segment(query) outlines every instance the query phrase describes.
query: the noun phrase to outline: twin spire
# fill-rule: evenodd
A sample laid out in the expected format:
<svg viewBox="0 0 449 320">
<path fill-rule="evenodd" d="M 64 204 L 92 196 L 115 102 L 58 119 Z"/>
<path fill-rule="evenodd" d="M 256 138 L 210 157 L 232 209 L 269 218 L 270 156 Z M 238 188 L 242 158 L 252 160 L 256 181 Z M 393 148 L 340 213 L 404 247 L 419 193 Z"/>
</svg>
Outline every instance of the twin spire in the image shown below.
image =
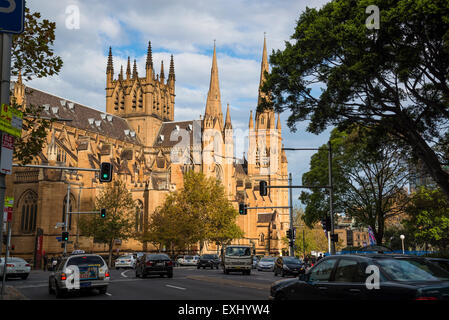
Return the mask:
<svg viewBox="0 0 449 320">
<path fill-rule="evenodd" d="M 214 41 L 214 45 L 213 58 L 211 72 L 210 84 L 207 98 L 205 114 L 205 120 L 210 118 L 214 120 L 214 121 L 218 120 L 220 125 L 220 129 L 224 127 L 223 120 L 222 108 L 221 103 L 221 98 L 219 84 L 218 69 L 216 53 L 216 46 Z"/>
<path fill-rule="evenodd" d="M 149 40 L 146 61 L 146 69 L 147 79 L 154 79 L 154 68 L 153 63 L 151 42 Z M 138 77 L 137 64 L 135 58 L 134 61 L 133 68 L 131 74 L 131 64 L 130 57 L 128 57 L 126 73 L 126 79 L 130 79 L 131 77 L 137 79 Z M 113 61 L 112 50 L 109 46 L 109 51 L 106 72 L 106 74 L 111 75 L 111 82 L 112 80 L 114 71 L 113 66 Z M 175 75 L 173 54 L 172 56 L 171 54 L 169 75 L 168 76 L 169 82 L 175 80 Z M 160 78 L 162 82 L 165 79 L 163 61 L 161 63 L 161 67 Z M 123 73 L 123 66 L 121 66 L 121 70 L 119 76 L 119 80 L 124 80 Z"/>
</svg>

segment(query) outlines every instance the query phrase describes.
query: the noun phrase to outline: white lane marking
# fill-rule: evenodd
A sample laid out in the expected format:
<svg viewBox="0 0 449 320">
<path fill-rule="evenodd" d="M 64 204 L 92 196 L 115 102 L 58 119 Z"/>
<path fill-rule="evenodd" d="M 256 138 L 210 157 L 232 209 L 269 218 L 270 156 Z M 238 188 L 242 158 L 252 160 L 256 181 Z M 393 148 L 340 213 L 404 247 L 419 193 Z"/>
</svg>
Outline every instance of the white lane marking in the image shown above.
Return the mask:
<svg viewBox="0 0 449 320">
<path fill-rule="evenodd" d="M 121 273 L 121 276 L 127 278 L 127 275 L 126 277 L 125 273 L 131 271 L 129 270 L 125 270 L 125 271 Z"/>
<path fill-rule="evenodd" d="M 108 296 L 112 296 L 112 294 L 108 293 L 104 293 Z"/>
<path fill-rule="evenodd" d="M 186 288 L 179 287 L 170 285 L 166 285 L 166 287 L 169 287 L 181 290 L 186 290 Z"/>
</svg>

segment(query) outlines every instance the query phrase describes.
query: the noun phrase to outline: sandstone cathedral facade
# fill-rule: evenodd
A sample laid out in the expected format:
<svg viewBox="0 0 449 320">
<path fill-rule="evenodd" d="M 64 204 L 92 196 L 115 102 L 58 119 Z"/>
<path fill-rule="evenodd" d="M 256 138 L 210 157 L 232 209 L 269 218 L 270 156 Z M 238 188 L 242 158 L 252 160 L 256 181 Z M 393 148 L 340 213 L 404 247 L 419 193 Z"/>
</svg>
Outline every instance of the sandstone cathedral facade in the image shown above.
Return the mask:
<svg viewBox="0 0 449 320">
<path fill-rule="evenodd" d="M 229 105 L 223 118 L 216 50 L 214 45 L 209 89 L 204 114 L 198 119 L 187 121 L 175 121 L 175 67 L 172 55 L 166 79 L 162 61 L 159 74 L 154 71 L 151 43 L 148 44 L 145 73 L 139 75 L 135 61 L 132 69 L 129 57 L 125 75 L 122 68 L 115 78 L 112 50 L 109 50 L 106 72 L 106 113 L 24 85 L 20 76 L 15 84 L 12 98 L 16 103 L 44 106 L 43 116 L 61 119 L 52 124 L 44 149 L 33 159 L 33 164 L 98 169 L 101 162 L 113 163 L 114 178 L 124 181 L 136 202 L 135 215 L 135 234 L 144 232 L 152 213 L 162 204 L 167 194 L 183 188 L 183 174 L 190 169 L 218 179 L 223 183 L 227 196 L 237 209 L 240 202 L 245 202 L 250 207 L 288 206 L 288 189 L 274 187 L 265 198 L 260 196 L 258 190 L 260 180 L 266 180 L 272 186 L 287 185 L 287 160 L 282 148 L 281 120 L 271 108 L 263 112 L 249 113 L 247 154 L 235 155 L 235 138 Z M 13 173 L 7 180 L 7 196 L 14 197 L 14 208 L 11 243 L 14 249 L 12 255 L 33 259 L 36 266 L 40 265 L 43 254 L 49 256 L 61 254 L 63 250 L 60 242 L 61 228 L 56 228 L 57 222 L 65 222 L 68 184 L 70 183 L 69 212 L 92 211 L 97 196 L 103 186 L 98 179 L 98 173 L 93 172 L 35 168 L 15 167 Z M 232 242 L 253 245 L 257 254 L 279 254 L 288 246 L 282 241 L 289 226 L 288 209 L 255 209 L 237 218 L 237 223 L 244 232 L 244 237 Z M 98 253 L 107 251 L 106 245 L 96 243 L 92 238 L 84 237 L 78 227 L 79 215 L 71 214 L 68 221 L 70 236 L 67 252 L 77 249 Z M 113 250 L 121 252 L 158 250 L 150 244 L 133 239 L 124 241 L 116 239 Z M 260 79 L 260 87 L 264 81 L 264 71 L 269 72 L 266 43 L 264 39 Z M 215 243 L 206 243 L 202 252 L 218 252 Z M 259 87 L 258 105 L 264 96 Z"/>
</svg>

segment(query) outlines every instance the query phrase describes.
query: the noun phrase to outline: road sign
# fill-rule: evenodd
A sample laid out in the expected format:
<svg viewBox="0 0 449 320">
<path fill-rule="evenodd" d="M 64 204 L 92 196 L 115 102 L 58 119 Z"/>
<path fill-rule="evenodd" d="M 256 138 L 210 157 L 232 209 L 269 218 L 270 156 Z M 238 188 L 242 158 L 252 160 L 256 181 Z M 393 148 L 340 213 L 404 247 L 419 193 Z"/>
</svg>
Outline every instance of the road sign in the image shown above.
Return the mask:
<svg viewBox="0 0 449 320">
<path fill-rule="evenodd" d="M 4 209 L 4 213 L 6 217 L 6 222 L 11 222 L 12 220 L 13 207 L 14 201 L 14 197 L 5 197 Z"/>
<path fill-rule="evenodd" d="M 24 28 L 25 6 L 25 0 L 0 0 L 0 33 L 11 33 L 18 34 L 22 33 Z"/>
<path fill-rule="evenodd" d="M 20 138 L 22 133 L 23 113 L 19 110 L 18 110 L 13 107 L 9 106 L 6 104 L 2 104 L 1 108 L 0 119 L 0 131 L 4 131 L 13 136 Z"/>
</svg>

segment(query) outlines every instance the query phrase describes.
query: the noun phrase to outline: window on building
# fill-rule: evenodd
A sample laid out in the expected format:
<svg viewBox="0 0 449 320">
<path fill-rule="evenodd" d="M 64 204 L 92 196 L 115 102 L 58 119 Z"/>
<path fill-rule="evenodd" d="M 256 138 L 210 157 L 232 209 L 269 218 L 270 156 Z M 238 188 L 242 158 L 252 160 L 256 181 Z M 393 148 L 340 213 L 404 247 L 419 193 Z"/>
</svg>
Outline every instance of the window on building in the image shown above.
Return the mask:
<svg viewBox="0 0 449 320">
<path fill-rule="evenodd" d="M 22 232 L 26 233 L 28 232 L 32 232 L 36 230 L 37 208 L 37 194 L 32 191 L 26 191 L 22 197 L 22 201 L 20 205 L 21 215 L 21 228 Z"/>
</svg>

